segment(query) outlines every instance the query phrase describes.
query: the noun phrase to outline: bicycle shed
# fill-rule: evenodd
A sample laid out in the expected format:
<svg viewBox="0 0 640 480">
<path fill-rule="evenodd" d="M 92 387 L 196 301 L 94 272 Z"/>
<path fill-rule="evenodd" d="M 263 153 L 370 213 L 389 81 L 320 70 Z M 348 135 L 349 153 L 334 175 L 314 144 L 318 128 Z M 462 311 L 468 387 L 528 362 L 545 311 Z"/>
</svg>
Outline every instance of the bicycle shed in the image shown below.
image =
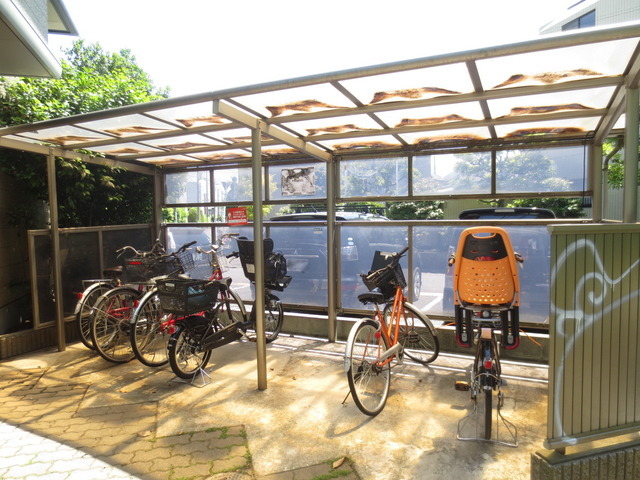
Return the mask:
<svg viewBox="0 0 640 480">
<path fill-rule="evenodd" d="M 406 191 L 388 198 L 414 200 L 453 198 L 515 198 L 523 192 L 500 190 L 495 153 L 504 149 L 580 146 L 587 152 L 588 184 L 580 190 L 527 192 L 527 196 L 591 196 L 593 206 L 592 225 L 585 235 L 632 235 L 620 272 L 636 269 L 634 248 L 637 232 L 638 108 L 640 23 L 540 38 L 528 42 L 411 60 L 200 94 L 0 129 L 0 147 L 46 154 L 48 163 L 55 297 L 62 298 L 56 202 L 54 157 L 58 156 L 118 166 L 155 176 L 155 228 L 160 228 L 164 198 L 164 175 L 173 172 L 191 172 L 240 165 L 251 169 L 252 199 L 231 203 L 253 207 L 253 233 L 256 240 L 263 238 L 263 204 L 289 204 L 290 199 L 271 199 L 264 186 L 269 166 L 318 161 L 326 166 L 326 191 L 320 199 L 297 196 L 298 203 L 325 203 L 329 220 L 335 215 L 335 205 L 344 199 L 337 182 L 342 164 L 354 160 L 406 156 L 410 172 L 416 155 L 458 152 L 488 152 L 492 156 L 489 191 L 455 194 L 442 192 L 415 193 L 410 174 Z M 549 432 L 549 447 L 559 449 L 608 434 L 636 430 L 640 419 L 639 407 L 617 410 L 615 417 L 584 426 L 582 421 L 551 421 L 571 410 L 573 399 L 557 408 L 550 398 L 549 424 L 560 428 Z M 624 136 L 625 167 L 623 225 L 608 227 L 602 215 L 605 191 L 602 174 L 603 140 L 612 135 Z M 336 278 L 339 255 L 331 242 L 339 233 L 335 223 L 327 220 L 327 277 Z M 328 281 L 328 339 L 335 340 L 337 307 L 335 282 Z M 632 404 L 640 393 L 637 371 L 624 370 L 634 386 L 624 391 L 625 403 Z M 266 388 L 265 345 L 258 341 L 258 388 Z M 620 328 L 634 342 L 625 347 L 631 362 L 638 342 L 638 331 L 630 324 Z M 63 313 L 61 304 L 56 305 L 59 349 L 64 349 Z M 550 228 L 561 235 L 583 235 L 580 225 Z M 556 343 L 558 365 L 549 365 L 564 370 L 560 341 Z M 631 300 L 637 298 L 630 283 L 624 295 Z M 77 153 L 77 149 L 97 152 L 101 157 Z M 261 241 L 256 241 L 255 256 L 261 258 Z M 262 265 L 256 265 L 256 277 L 260 283 Z M 579 247 L 573 247 L 555 252 L 559 256 Z M 211 197 L 203 205 L 217 205 Z M 551 314 L 551 335 L 556 328 Z M 260 292 L 255 299 L 260 312 Z"/>
</svg>

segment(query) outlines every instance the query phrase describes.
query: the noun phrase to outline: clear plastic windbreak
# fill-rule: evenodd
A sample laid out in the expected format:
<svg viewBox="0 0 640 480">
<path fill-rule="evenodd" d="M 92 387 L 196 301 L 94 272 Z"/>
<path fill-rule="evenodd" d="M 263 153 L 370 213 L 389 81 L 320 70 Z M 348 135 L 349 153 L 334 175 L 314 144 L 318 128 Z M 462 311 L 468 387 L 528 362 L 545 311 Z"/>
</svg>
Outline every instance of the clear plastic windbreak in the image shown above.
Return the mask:
<svg viewBox="0 0 640 480">
<path fill-rule="evenodd" d="M 165 204 L 208 203 L 211 201 L 210 188 L 210 170 L 194 171 L 170 173 L 165 174 Z"/>
<path fill-rule="evenodd" d="M 253 199 L 252 188 L 252 173 L 251 168 L 247 167 L 241 168 L 228 168 L 215 170 L 214 175 L 214 201 L 217 203 L 227 203 L 251 201 Z"/>
<path fill-rule="evenodd" d="M 445 194 L 449 195 L 458 194 L 465 194 L 490 193 L 491 185 L 491 152 L 472 153 L 425 155 L 415 157 L 413 165 L 413 191 L 415 195 L 422 195 Z"/>
<path fill-rule="evenodd" d="M 398 158 L 384 158 L 360 160 L 345 160 L 340 163 L 340 194 L 341 198 L 358 197 L 383 197 L 404 196 L 408 194 L 408 160 L 405 156 Z"/>
<path fill-rule="evenodd" d="M 587 154 L 584 146 L 558 148 L 498 151 L 496 159 L 496 189 L 498 193 L 523 192 L 548 192 L 581 191 L 585 190 L 587 183 Z"/>
<path fill-rule="evenodd" d="M 454 316 L 453 291 L 453 267 L 448 267 L 447 260 L 456 249 L 459 237 L 465 226 L 426 226 L 413 228 L 413 263 L 414 285 L 419 284 L 419 293 L 412 302 L 425 314 L 436 316 L 445 315 Z M 521 287 L 520 321 L 524 323 L 537 324 L 548 324 L 550 264 L 550 236 L 545 226 L 504 226 L 509 235 L 515 251 L 521 254 L 524 260 L 519 276 Z"/>
</svg>

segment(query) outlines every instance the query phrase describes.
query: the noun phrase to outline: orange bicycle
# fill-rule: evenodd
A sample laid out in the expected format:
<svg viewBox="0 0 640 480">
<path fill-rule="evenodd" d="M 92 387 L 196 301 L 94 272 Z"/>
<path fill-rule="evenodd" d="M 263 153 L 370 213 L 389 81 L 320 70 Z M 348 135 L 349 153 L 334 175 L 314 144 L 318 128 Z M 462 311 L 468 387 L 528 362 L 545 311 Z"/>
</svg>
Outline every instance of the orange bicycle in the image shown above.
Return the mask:
<svg viewBox="0 0 640 480">
<path fill-rule="evenodd" d="M 403 291 L 407 285 L 399 262 L 409 247 L 395 254 L 376 251 L 370 273 L 360 275 L 370 292 L 358 296 L 360 303 L 374 305 L 374 313 L 372 317 L 359 320 L 353 325 L 348 338 L 345 355 L 345 369 L 348 379 L 350 391 L 358 408 L 367 415 L 374 416 L 381 412 L 386 403 L 389 392 L 391 366 L 394 361 L 398 364 L 403 364 L 404 354 L 412 360 L 424 365 L 431 363 L 437 358 L 439 351 L 439 342 L 436 331 L 428 317 L 412 304 L 408 303 Z"/>
</svg>

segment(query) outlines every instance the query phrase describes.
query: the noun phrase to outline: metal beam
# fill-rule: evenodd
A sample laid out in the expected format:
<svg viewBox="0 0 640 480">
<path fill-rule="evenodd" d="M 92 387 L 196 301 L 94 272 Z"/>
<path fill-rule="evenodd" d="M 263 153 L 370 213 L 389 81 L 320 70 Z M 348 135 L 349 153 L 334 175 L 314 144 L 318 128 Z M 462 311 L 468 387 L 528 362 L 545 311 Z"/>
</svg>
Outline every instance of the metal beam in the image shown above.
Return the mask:
<svg viewBox="0 0 640 480">
<path fill-rule="evenodd" d="M 133 172 L 148 175 L 154 175 L 155 167 L 152 167 L 130 163 L 125 163 L 119 160 L 101 157 L 94 157 L 58 147 L 50 147 L 45 145 L 30 143 L 13 139 L 8 139 L 0 136 L 0 147 L 2 147 L 34 153 L 45 155 L 49 155 L 51 153 L 55 156 L 70 159 L 77 159 L 89 164 L 102 165 L 114 168 L 121 168 Z"/>
<path fill-rule="evenodd" d="M 637 223 L 637 209 L 638 187 L 637 181 L 638 169 L 639 121 L 640 108 L 639 107 L 639 92 L 638 88 L 626 88 L 626 115 L 624 157 L 624 177 L 623 184 L 624 188 L 623 199 L 623 223 Z"/>
<path fill-rule="evenodd" d="M 330 161 L 332 157 L 330 153 L 314 145 L 276 127 L 267 123 L 260 119 L 250 115 L 227 103 L 220 101 L 214 101 L 212 106 L 214 113 L 246 126 L 253 129 L 258 128 L 266 135 L 276 140 L 292 147 L 313 157 L 326 162 Z"/>
</svg>

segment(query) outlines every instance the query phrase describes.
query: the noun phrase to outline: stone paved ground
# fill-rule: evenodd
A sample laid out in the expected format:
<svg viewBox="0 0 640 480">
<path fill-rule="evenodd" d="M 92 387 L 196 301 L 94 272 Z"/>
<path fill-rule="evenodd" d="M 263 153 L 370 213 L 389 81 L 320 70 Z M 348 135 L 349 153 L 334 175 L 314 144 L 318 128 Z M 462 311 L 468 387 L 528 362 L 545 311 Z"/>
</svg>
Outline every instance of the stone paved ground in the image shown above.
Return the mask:
<svg viewBox="0 0 640 480">
<path fill-rule="evenodd" d="M 46 369 L 29 370 L 2 369 L 3 387 L 0 392 L 0 479 L 58 480 L 86 479 L 166 479 L 173 480 L 198 479 L 237 480 L 254 478 L 245 430 L 242 425 L 162 436 L 156 436 L 156 402 L 124 404 L 91 408 L 80 408 L 88 386 L 71 382 L 60 382 L 60 375 L 48 377 Z M 314 478 L 327 478 L 328 474 L 350 480 L 357 479 L 349 461 L 334 469 L 331 462 L 311 467 L 260 477 L 265 480 L 304 480 Z"/>
</svg>

